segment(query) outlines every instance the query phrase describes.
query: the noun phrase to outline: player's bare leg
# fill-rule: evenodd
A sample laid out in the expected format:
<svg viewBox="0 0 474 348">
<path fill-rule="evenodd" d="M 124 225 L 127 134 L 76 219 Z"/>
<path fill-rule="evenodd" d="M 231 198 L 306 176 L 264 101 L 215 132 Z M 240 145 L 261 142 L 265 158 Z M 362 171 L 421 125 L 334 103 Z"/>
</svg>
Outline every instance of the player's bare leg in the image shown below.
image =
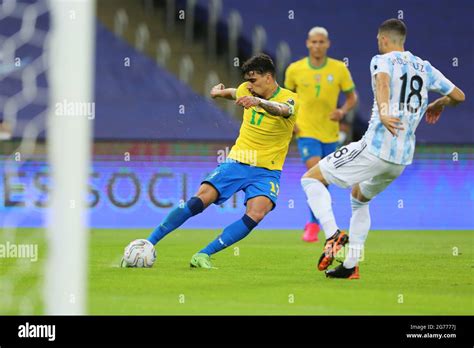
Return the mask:
<svg viewBox="0 0 474 348">
<path fill-rule="evenodd" d="M 257 223 L 263 220 L 263 219 L 273 208 L 273 203 L 268 197 L 264 196 L 257 196 L 247 201 L 247 205 L 246 214 L 253 220 Z"/>
<path fill-rule="evenodd" d="M 271 200 L 264 196 L 258 196 L 248 200 L 247 205 L 246 214 L 239 220 L 226 227 L 218 237 L 199 252 L 193 255 L 190 262 L 190 266 L 194 268 L 203 268 L 208 269 L 213 268 L 210 259 L 210 255 L 214 254 L 236 243 L 247 236 L 256 225 L 273 209 L 273 204 Z"/>
<path fill-rule="evenodd" d="M 302 186 L 308 198 L 308 203 L 316 217 L 318 218 L 324 230 L 327 239 L 325 244 L 324 251 L 318 262 L 317 268 L 322 271 L 328 268 L 333 261 L 336 254 L 348 241 L 348 236 L 344 232 L 340 231 L 336 223 L 332 208 L 332 202 L 330 194 L 327 189 L 328 183 L 323 176 L 319 164 L 305 173 L 301 180 Z"/>
<path fill-rule="evenodd" d="M 319 224 L 310 207 L 311 220 L 306 224 L 304 229 L 304 233 L 301 240 L 308 242 L 318 242 L 318 234 L 320 230 Z M 314 156 L 309 158 L 305 163 L 307 170 L 309 170 L 318 164 L 321 159 L 322 158 L 318 156 Z"/>
<path fill-rule="evenodd" d="M 359 184 L 353 186 L 351 194 L 351 202 L 352 214 L 350 222 L 348 252 L 343 264 L 334 269 L 328 270 L 326 272 L 327 277 L 336 278 L 359 279 L 359 269 L 358 264 L 363 254 L 364 246 L 370 227 L 370 215 L 368 202 L 371 201 L 362 194 Z"/>
<path fill-rule="evenodd" d="M 217 200 L 219 195 L 218 191 L 211 185 L 206 183 L 203 183 L 199 188 L 197 193 L 194 195 L 197 197 L 203 202 L 203 209 L 207 209 L 206 208 Z"/>
<path fill-rule="evenodd" d="M 309 158 L 305 163 L 307 170 L 309 171 L 318 164 L 321 159 L 322 158 L 318 156 L 314 156 L 314 157 Z"/>
</svg>

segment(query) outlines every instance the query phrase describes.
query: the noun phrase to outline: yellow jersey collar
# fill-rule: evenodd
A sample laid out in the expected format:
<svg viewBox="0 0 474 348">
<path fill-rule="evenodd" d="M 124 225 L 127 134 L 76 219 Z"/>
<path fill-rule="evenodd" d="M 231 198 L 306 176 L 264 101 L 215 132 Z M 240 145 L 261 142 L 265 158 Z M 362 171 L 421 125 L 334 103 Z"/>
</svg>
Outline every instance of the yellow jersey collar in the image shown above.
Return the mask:
<svg viewBox="0 0 474 348">
<path fill-rule="evenodd" d="M 275 97 L 276 97 L 276 95 L 280 92 L 281 88 L 279 85 L 276 90 L 273 94 L 269 99 L 269 100 Z"/>
<path fill-rule="evenodd" d="M 311 62 L 310 58 L 308 55 L 307 60 L 309 67 L 315 70 L 318 70 L 323 68 L 327 65 L 328 57 L 326 56 L 324 61 L 323 64 L 317 67 L 312 65 Z"/>
</svg>

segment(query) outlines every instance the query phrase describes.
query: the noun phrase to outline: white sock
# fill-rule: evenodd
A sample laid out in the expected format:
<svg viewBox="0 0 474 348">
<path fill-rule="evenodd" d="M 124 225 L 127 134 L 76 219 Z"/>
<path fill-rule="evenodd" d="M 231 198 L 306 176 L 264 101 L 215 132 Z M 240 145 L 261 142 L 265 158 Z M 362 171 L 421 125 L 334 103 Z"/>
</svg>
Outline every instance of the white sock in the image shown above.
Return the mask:
<svg viewBox="0 0 474 348">
<path fill-rule="evenodd" d="M 352 214 L 350 222 L 348 253 L 343 264 L 345 268 L 352 268 L 356 266 L 359 261 L 363 259 L 364 246 L 370 227 L 371 222 L 368 202 L 361 202 L 353 197 L 351 196 L 351 200 Z"/>
<path fill-rule="evenodd" d="M 326 187 L 318 180 L 310 178 L 302 178 L 301 183 L 307 197 L 307 201 L 313 213 L 319 221 L 323 228 L 327 239 L 331 237 L 336 233 L 338 229 L 332 209 L 332 202 L 330 194 Z"/>
</svg>

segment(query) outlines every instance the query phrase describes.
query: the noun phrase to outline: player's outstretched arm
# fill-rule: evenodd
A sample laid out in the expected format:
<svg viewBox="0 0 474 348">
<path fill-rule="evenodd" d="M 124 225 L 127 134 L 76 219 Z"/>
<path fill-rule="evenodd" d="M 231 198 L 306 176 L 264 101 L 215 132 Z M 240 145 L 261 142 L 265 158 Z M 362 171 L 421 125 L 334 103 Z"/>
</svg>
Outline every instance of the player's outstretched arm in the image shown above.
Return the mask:
<svg viewBox="0 0 474 348">
<path fill-rule="evenodd" d="M 434 124 L 438 121 L 445 106 L 455 106 L 465 101 L 465 95 L 462 90 L 457 87 L 455 87 L 452 92 L 448 95 L 441 97 L 437 99 L 433 102 L 428 105 L 426 112 L 426 122 L 429 124 Z"/>
<path fill-rule="evenodd" d="M 275 102 L 266 100 L 261 98 L 250 96 L 244 96 L 236 99 L 236 104 L 240 105 L 247 109 L 254 106 L 258 106 L 262 108 L 266 111 L 271 115 L 275 116 L 290 117 L 293 113 L 293 109 L 288 105 L 284 103 Z"/>
<path fill-rule="evenodd" d="M 225 88 L 224 84 L 220 83 L 212 88 L 210 92 L 211 97 L 214 98 L 219 97 L 231 100 L 235 100 L 236 98 L 236 89 L 234 88 Z"/>
</svg>

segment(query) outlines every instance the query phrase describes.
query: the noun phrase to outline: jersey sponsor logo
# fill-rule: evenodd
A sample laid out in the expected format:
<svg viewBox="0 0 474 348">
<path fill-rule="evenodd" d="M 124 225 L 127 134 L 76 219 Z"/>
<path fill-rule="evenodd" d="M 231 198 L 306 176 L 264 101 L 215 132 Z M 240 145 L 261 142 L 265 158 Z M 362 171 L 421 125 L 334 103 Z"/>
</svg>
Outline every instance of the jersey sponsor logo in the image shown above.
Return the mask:
<svg viewBox="0 0 474 348">
<path fill-rule="evenodd" d="M 316 74 L 315 73 L 314 78 L 316 82 L 316 83 L 320 83 L 321 79 L 321 74 Z"/>
</svg>

